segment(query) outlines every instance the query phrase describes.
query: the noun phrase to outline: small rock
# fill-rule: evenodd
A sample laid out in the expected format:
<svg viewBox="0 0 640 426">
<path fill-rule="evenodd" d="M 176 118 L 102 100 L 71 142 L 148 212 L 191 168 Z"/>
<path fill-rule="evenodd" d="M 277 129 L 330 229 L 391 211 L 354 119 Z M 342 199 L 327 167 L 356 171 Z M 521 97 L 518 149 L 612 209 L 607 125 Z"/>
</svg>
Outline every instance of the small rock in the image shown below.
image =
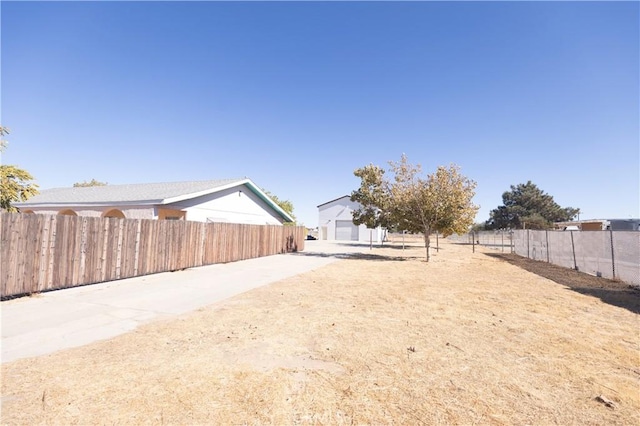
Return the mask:
<svg viewBox="0 0 640 426">
<path fill-rule="evenodd" d="M 606 406 L 613 409 L 617 408 L 616 404 L 611 400 L 602 395 L 600 395 L 596 397 L 595 400 L 602 403 Z"/>
</svg>

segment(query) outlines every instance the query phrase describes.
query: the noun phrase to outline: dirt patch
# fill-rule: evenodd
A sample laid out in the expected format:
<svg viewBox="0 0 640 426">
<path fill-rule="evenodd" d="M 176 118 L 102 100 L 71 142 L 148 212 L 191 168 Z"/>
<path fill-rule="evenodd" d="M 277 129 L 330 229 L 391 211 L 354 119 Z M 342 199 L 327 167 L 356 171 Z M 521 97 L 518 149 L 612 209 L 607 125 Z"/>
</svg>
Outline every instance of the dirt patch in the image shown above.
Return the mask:
<svg viewBox="0 0 640 426">
<path fill-rule="evenodd" d="M 603 301 L 486 254 L 490 251 L 439 241 L 442 248 L 428 264 L 421 260 L 423 248 L 375 248 L 369 256 L 356 256 L 250 292 L 174 320 L 153 323 L 111 340 L 2 365 L 2 424 L 528 424 L 638 424 L 640 420 L 640 342 L 637 313 Z"/>
</svg>

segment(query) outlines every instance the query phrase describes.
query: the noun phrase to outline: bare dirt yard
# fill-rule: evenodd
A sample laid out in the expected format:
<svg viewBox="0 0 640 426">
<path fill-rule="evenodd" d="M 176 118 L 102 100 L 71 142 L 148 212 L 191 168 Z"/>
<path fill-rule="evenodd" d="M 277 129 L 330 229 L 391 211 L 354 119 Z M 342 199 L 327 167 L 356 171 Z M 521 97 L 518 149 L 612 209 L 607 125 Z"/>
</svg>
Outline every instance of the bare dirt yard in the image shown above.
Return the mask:
<svg viewBox="0 0 640 426">
<path fill-rule="evenodd" d="M 483 424 L 640 425 L 640 293 L 624 285 L 491 251 L 440 241 L 440 250 L 427 265 L 422 248 L 415 246 L 403 251 L 397 247 L 375 248 L 368 255 L 357 255 L 310 272 L 247 293 L 174 320 L 153 323 L 113 339 L 36 358 L 20 360 L 2 365 L 2 423 L 19 425 L 50 424 L 222 424 L 226 425 L 285 424 Z"/>
</svg>

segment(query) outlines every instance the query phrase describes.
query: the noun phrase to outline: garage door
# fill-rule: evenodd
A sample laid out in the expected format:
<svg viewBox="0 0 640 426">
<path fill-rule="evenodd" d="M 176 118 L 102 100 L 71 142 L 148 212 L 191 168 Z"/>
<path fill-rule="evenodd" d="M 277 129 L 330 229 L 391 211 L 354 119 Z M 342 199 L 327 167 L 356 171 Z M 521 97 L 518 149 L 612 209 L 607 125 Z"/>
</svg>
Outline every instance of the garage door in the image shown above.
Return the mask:
<svg viewBox="0 0 640 426">
<path fill-rule="evenodd" d="M 354 225 L 351 221 L 342 221 L 338 220 L 336 223 L 336 240 L 358 241 L 358 226 Z"/>
</svg>

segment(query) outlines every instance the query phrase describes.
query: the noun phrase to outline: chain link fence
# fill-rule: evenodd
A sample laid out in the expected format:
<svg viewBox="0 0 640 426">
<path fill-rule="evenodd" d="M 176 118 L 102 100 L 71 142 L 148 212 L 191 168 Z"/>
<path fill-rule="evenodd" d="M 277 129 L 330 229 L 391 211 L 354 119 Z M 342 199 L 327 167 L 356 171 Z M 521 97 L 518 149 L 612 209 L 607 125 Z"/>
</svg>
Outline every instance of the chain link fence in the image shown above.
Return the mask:
<svg viewBox="0 0 640 426">
<path fill-rule="evenodd" d="M 481 245 L 496 249 L 503 252 L 513 252 L 513 235 L 511 231 L 498 230 L 496 231 L 486 231 L 470 234 L 472 233 L 460 235 L 454 234 L 448 237 L 449 240 L 472 245 L 473 244 Z"/>
</svg>

